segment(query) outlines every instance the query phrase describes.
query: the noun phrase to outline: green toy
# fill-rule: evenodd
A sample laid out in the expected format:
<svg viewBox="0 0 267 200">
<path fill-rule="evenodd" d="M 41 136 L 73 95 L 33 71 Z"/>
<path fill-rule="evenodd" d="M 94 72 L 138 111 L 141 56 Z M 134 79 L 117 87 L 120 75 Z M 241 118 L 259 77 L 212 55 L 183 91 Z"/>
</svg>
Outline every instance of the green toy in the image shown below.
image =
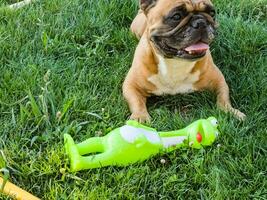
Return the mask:
<svg viewBox="0 0 267 200">
<path fill-rule="evenodd" d="M 181 130 L 165 132 L 158 132 L 154 129 L 143 125 L 135 121 L 130 120 L 123 126 L 114 130 L 102 137 L 92 137 L 78 144 L 75 144 L 72 138 L 69 134 L 64 134 L 65 148 L 66 152 L 70 158 L 70 169 L 72 172 L 82 170 L 107 166 L 111 165 L 124 166 L 147 159 L 152 156 L 164 151 L 167 152 L 183 147 L 190 147 L 198 149 L 202 148 L 204 146 L 208 146 L 213 143 L 219 132 L 217 128 L 218 123 L 215 117 L 209 117 L 211 118 L 198 120 Z M 93 153 L 95 155 L 86 155 Z"/>
</svg>

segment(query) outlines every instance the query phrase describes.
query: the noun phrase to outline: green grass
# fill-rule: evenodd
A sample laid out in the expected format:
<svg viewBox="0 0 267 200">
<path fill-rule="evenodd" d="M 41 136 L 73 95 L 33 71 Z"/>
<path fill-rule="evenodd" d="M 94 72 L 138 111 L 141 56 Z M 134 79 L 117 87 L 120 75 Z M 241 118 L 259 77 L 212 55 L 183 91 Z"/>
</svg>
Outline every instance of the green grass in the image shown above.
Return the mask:
<svg viewBox="0 0 267 200">
<path fill-rule="evenodd" d="M 11 11 L 1 8 L 0 15 L 0 148 L 5 158 L 5 165 L 0 166 L 9 170 L 10 181 L 44 199 L 192 199 L 267 199 L 267 180 L 266 176 L 267 156 L 267 130 L 266 126 L 267 112 L 267 19 L 267 0 L 213 1 L 219 10 L 218 19 L 220 26 L 216 40 L 212 46 L 213 58 L 224 74 L 231 89 L 231 98 L 234 106 L 247 114 L 247 121 L 240 122 L 231 116 L 218 110 L 215 105 L 215 96 L 206 92 L 149 99 L 148 106 L 152 119 L 151 126 L 163 130 L 180 128 L 201 117 L 216 116 L 220 123 L 221 136 L 213 146 L 200 151 L 185 149 L 174 152 L 167 155 L 157 156 L 145 162 L 124 168 L 110 167 L 85 171 L 74 174 L 68 172 L 68 163 L 63 151 L 63 134 L 69 132 L 77 142 L 92 136 L 107 134 L 111 129 L 122 125 L 129 115 L 128 107 L 122 97 L 121 86 L 124 78 L 130 66 L 137 41 L 129 31 L 130 24 L 137 10 L 137 0 L 126 1 L 116 0 L 83 1 L 79 0 L 50 0 L 37 2 L 18 11 Z M 1 1 L 1 6 L 14 1 Z M 162 158 L 166 159 L 166 164 L 159 163 Z M 8 199 L 1 195 L 0 199 Z"/>
</svg>

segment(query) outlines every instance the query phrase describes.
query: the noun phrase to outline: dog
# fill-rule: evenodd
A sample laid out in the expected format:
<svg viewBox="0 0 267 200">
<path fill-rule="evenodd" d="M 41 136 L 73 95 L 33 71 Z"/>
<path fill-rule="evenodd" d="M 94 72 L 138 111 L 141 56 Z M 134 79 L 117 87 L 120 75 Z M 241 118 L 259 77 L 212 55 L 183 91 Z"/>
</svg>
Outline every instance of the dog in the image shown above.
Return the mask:
<svg viewBox="0 0 267 200">
<path fill-rule="evenodd" d="M 136 120 L 140 122 L 150 122 L 150 117 L 146 105 L 147 98 L 153 95 L 174 95 L 180 93 L 187 93 L 196 91 L 209 90 L 214 91 L 217 96 L 217 106 L 226 112 L 230 112 L 238 118 L 242 120 L 245 118 L 245 114 L 232 107 L 229 96 L 229 88 L 222 73 L 214 63 L 209 49 L 209 45 L 214 39 L 216 27 L 215 12 L 214 6 L 210 0 L 140 0 L 140 10 L 131 25 L 131 30 L 140 40 L 135 52 L 132 65 L 123 83 L 123 95 L 128 103 L 131 113 L 130 119 Z"/>
</svg>

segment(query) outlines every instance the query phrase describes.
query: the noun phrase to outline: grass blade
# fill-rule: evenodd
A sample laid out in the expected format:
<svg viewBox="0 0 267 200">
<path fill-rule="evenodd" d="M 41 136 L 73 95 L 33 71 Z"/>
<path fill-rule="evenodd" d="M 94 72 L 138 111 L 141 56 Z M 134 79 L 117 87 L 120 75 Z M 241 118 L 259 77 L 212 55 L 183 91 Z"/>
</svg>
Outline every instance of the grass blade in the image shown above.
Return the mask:
<svg viewBox="0 0 267 200">
<path fill-rule="evenodd" d="M 30 99 L 30 102 L 32 110 L 33 113 L 35 117 L 40 117 L 42 114 L 38 106 L 36 101 L 33 96 L 31 92 L 29 90 L 28 95 Z"/>
</svg>

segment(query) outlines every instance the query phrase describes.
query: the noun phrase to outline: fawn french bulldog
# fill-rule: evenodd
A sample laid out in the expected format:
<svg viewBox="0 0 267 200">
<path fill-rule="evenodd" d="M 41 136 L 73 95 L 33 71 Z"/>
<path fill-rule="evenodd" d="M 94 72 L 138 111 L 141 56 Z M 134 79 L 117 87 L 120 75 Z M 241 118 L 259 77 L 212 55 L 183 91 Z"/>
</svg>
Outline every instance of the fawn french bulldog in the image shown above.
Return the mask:
<svg viewBox="0 0 267 200">
<path fill-rule="evenodd" d="M 215 16 L 215 10 L 210 0 L 140 0 L 140 9 L 131 26 L 131 30 L 140 40 L 136 49 L 132 65 L 123 84 L 123 94 L 129 106 L 131 113 L 131 118 L 140 122 L 149 121 L 150 117 L 146 105 L 147 98 L 152 95 L 159 95 L 183 93 L 205 90 L 205 89 L 214 91 L 217 95 L 217 105 L 226 112 L 230 112 L 240 119 L 244 119 L 245 115 L 241 112 L 231 106 L 228 86 L 223 75 L 214 63 L 209 48 L 209 44 L 213 41 L 216 27 Z"/>
</svg>

